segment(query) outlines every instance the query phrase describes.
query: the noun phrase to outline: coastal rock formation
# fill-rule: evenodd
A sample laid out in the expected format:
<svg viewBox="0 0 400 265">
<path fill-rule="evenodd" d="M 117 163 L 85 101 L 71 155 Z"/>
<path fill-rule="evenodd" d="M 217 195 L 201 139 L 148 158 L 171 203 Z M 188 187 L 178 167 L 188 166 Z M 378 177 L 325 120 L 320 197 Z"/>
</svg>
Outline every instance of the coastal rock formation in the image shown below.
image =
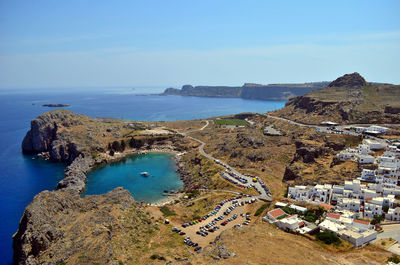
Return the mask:
<svg viewBox="0 0 400 265">
<path fill-rule="evenodd" d="M 211 97 L 239 98 L 263 100 L 286 100 L 292 97 L 303 95 L 313 90 L 326 86 L 329 82 L 314 82 L 316 83 L 292 84 L 272 84 L 266 85 L 247 83 L 240 87 L 218 86 L 198 86 L 186 85 L 182 86 L 182 89 L 168 88 L 160 95 L 175 95 L 188 96 Z"/>
<path fill-rule="evenodd" d="M 85 124 L 95 122 L 87 116 L 82 115 L 78 115 L 68 110 L 54 110 L 56 111 L 47 112 L 42 114 L 35 119 L 31 121 L 31 128 L 28 132 L 23 140 L 22 149 L 24 153 L 35 153 L 48 152 L 52 161 L 62 161 L 71 162 L 80 155 L 87 155 L 92 152 L 103 151 L 105 150 L 105 146 L 91 136 L 89 131 L 85 128 Z"/>
<path fill-rule="evenodd" d="M 121 188 L 117 188 L 101 196 L 86 196 L 82 199 L 76 191 L 44 191 L 36 195 L 32 203 L 27 206 L 21 219 L 17 233 L 13 236 L 14 264 L 54 264 L 58 262 L 65 262 L 69 264 L 77 264 L 80 257 L 90 258 L 87 263 L 93 264 L 97 262 L 104 264 L 111 264 L 113 253 L 111 241 L 113 233 L 112 228 L 118 226 L 118 217 L 129 208 L 137 208 L 138 206 L 129 192 Z"/>
<path fill-rule="evenodd" d="M 400 108 L 400 86 L 387 84 L 367 83 L 363 77 L 357 73 L 347 74 L 330 83 L 327 87 L 313 91 L 305 95 L 289 99 L 284 108 L 273 112 L 275 115 L 299 122 L 309 124 L 319 124 L 323 121 L 331 121 L 343 124 L 360 123 L 398 123 L 400 120 L 400 112 L 396 111 Z"/>
<path fill-rule="evenodd" d="M 86 175 L 92 168 L 96 164 L 95 160 L 89 157 L 85 157 L 79 156 L 65 169 L 64 173 L 65 177 L 57 184 L 56 189 L 76 190 L 80 192 L 84 192 L 86 182 L 87 180 Z"/>
</svg>

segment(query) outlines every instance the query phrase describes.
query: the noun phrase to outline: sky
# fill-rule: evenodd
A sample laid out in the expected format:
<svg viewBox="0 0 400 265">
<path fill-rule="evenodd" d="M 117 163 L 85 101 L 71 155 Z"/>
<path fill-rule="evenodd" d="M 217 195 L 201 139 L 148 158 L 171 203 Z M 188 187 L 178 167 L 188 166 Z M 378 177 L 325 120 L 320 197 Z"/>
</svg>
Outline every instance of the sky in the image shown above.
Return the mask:
<svg viewBox="0 0 400 265">
<path fill-rule="evenodd" d="M 329 1 L 235 1 L 213 0 L 192 1 L 164 0 L 131 1 L 73 0 L 63 1 L 47 0 L 0 0 L 0 88 L 42 88 L 95 87 L 180 87 L 185 84 L 200 85 L 241 85 L 246 82 L 266 84 L 270 83 L 330 81 L 346 73 L 358 72 L 370 81 L 400 84 L 400 1 L 345 0 Z"/>
</svg>

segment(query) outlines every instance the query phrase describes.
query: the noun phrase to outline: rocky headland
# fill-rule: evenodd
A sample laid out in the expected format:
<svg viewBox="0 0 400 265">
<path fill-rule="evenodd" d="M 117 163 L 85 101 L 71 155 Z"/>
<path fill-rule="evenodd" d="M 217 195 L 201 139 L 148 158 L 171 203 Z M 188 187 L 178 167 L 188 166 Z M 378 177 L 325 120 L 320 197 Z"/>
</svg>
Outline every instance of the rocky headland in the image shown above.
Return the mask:
<svg viewBox="0 0 400 265">
<path fill-rule="evenodd" d="M 151 151 L 184 152 L 186 148 L 184 138 L 172 132 L 162 135 L 147 124 L 111 119 L 91 118 L 84 115 L 79 115 L 67 110 L 57 110 L 44 113 L 31 121 L 31 128 L 27 133 L 22 143 L 22 151 L 27 154 L 38 154 L 52 161 L 62 161 L 68 164 L 64 172 L 65 177 L 57 185 L 55 191 L 43 191 L 35 197 L 32 203 L 28 205 L 21 219 L 17 233 L 13 236 L 14 264 L 51 264 L 68 261 L 68 264 L 76 264 L 85 261 L 92 263 L 113 264 L 119 263 L 112 259 L 112 236 L 116 226 L 123 230 L 123 226 L 118 218 L 133 211 L 138 215 L 134 219 L 138 224 L 145 223 L 143 227 L 152 225 L 140 208 L 140 204 L 135 202 L 131 194 L 126 190 L 118 188 L 104 195 L 81 197 L 87 181 L 86 174 L 97 166 L 117 161 L 133 154 Z M 187 174 L 183 174 L 184 183 L 188 183 L 189 179 Z M 86 257 L 95 257 L 95 259 L 82 259 L 82 255 Z M 177 156 L 178 165 L 183 166 L 179 161 Z M 77 257 L 81 252 L 81 260 Z"/>
<path fill-rule="evenodd" d="M 286 100 L 293 97 L 305 94 L 316 89 L 326 86 L 330 82 L 313 82 L 315 83 L 291 84 L 270 84 L 266 85 L 250 83 L 246 83 L 242 86 L 200 86 L 184 85 L 181 89 L 173 88 L 168 88 L 160 95 L 177 95 L 186 96 L 209 97 L 241 98 L 247 99 L 266 100 Z"/>
<path fill-rule="evenodd" d="M 362 123 L 366 124 L 373 123 L 400 123 L 400 85 L 369 83 L 358 73 L 352 73 L 340 77 L 324 88 L 318 89 L 301 96 L 291 98 L 286 104 L 284 108 L 273 112 L 273 115 L 308 124 L 318 124 L 323 121 L 328 120 L 343 124 L 349 124 Z"/>
</svg>

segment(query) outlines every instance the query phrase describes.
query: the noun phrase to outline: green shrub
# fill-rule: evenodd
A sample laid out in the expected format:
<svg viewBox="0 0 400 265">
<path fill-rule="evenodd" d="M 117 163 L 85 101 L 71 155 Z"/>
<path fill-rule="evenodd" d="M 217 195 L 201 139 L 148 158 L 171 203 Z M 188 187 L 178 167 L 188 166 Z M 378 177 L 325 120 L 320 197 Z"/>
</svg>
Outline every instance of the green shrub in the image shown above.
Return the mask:
<svg viewBox="0 0 400 265">
<path fill-rule="evenodd" d="M 378 224 L 382 222 L 384 220 L 384 216 L 383 215 L 379 216 L 378 215 L 374 215 L 374 217 L 372 221 L 371 222 L 372 225 Z"/>
<path fill-rule="evenodd" d="M 160 211 L 162 212 L 165 217 L 176 215 L 176 213 L 171 210 L 171 209 L 166 206 L 161 206 L 163 207 L 159 207 Z"/>
<path fill-rule="evenodd" d="M 269 203 L 265 203 L 259 207 L 256 211 L 254 215 L 257 216 L 261 215 L 267 208 L 270 204 Z"/>
<path fill-rule="evenodd" d="M 240 119 L 217 119 L 216 121 L 215 119 L 215 124 L 218 125 L 225 125 L 242 126 L 247 126 L 249 125 L 247 121 Z"/>
<path fill-rule="evenodd" d="M 392 256 L 388 258 L 388 262 L 392 262 L 397 264 L 400 263 L 400 258 L 396 255 L 392 255 Z"/>
<path fill-rule="evenodd" d="M 316 236 L 318 240 L 323 242 L 324 243 L 329 245 L 330 244 L 339 244 L 340 242 L 340 240 L 338 236 L 330 232 L 321 232 L 316 235 Z"/>
</svg>

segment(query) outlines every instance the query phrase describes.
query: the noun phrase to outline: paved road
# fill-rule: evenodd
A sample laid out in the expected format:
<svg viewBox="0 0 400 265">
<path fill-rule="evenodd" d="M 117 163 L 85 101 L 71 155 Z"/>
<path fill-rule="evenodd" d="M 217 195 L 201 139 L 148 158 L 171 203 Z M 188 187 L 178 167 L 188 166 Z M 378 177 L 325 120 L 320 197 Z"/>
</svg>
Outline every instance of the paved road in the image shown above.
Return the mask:
<svg viewBox="0 0 400 265">
<path fill-rule="evenodd" d="M 378 233 L 377 238 L 378 240 L 384 238 L 392 238 L 400 242 L 400 224 L 393 224 L 391 225 L 382 225 L 383 231 L 382 233 Z"/>
<path fill-rule="evenodd" d="M 347 135 L 358 136 L 362 135 L 363 134 L 352 131 L 346 130 L 345 128 L 350 126 L 357 127 L 364 127 L 371 126 L 371 124 L 357 124 L 339 125 L 335 126 L 336 130 L 333 130 L 326 126 L 312 125 L 308 124 L 304 124 L 292 121 L 291 120 L 280 117 L 274 116 L 267 114 L 264 115 L 268 117 L 279 120 L 284 121 L 290 124 L 302 127 L 306 127 L 313 128 L 317 131 L 323 133 L 329 133 L 334 134 L 338 133 Z M 380 138 L 372 136 L 364 136 L 365 138 L 369 138 L 382 143 L 387 143 L 385 139 Z M 379 124 L 382 126 L 393 126 L 400 127 L 400 124 Z M 340 131 L 342 132 L 337 132 Z"/>
<path fill-rule="evenodd" d="M 247 184 L 243 184 L 246 186 L 253 185 L 252 187 L 256 189 L 259 194 L 256 198 L 266 201 L 272 201 L 271 197 L 270 197 L 262 186 L 259 179 L 256 183 L 252 182 L 253 177 L 246 176 L 240 173 L 233 168 L 227 164 L 220 161 L 212 156 L 206 153 L 204 150 L 205 143 L 202 141 L 196 138 L 187 135 L 188 132 L 185 132 L 180 134 L 182 135 L 199 143 L 200 143 L 199 150 L 200 154 L 211 160 L 215 162 L 222 162 L 222 165 L 229 171 L 232 172 L 238 176 L 247 180 Z M 199 131 L 203 130 L 209 125 L 209 121 L 207 120 L 205 125 L 201 128 L 197 130 L 188 131 L 190 132 Z M 229 176 L 232 180 L 236 180 L 233 177 Z"/>
</svg>

